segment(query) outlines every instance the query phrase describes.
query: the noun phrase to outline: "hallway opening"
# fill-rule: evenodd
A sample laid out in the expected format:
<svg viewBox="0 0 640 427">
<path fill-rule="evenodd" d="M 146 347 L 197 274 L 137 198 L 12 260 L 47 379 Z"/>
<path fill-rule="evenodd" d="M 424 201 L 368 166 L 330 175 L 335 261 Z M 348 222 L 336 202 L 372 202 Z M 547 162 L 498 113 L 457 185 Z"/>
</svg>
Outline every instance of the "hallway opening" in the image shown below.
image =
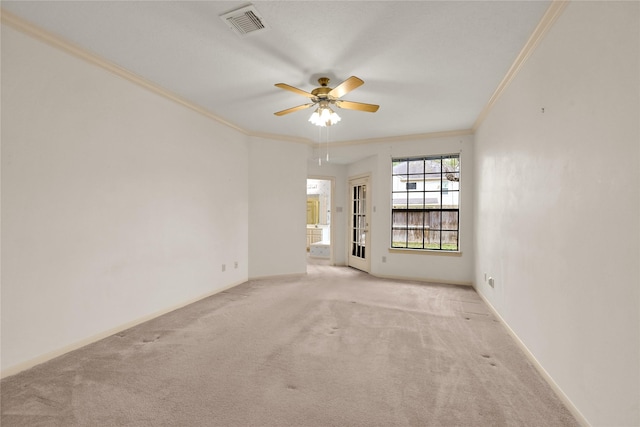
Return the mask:
<svg viewBox="0 0 640 427">
<path fill-rule="evenodd" d="M 307 181 L 307 217 L 306 221 L 307 227 L 307 239 L 306 250 L 309 258 L 332 262 L 332 247 L 331 224 L 332 202 L 332 192 L 333 182 L 331 179 L 309 178 Z"/>
</svg>

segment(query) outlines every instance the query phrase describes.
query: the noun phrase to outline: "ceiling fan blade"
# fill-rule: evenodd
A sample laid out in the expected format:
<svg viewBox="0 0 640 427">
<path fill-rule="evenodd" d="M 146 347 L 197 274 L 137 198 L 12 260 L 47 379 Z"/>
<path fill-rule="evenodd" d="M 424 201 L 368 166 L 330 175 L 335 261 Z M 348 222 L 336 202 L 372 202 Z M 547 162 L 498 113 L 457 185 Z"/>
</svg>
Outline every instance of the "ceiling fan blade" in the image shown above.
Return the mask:
<svg viewBox="0 0 640 427">
<path fill-rule="evenodd" d="M 369 112 L 375 112 L 379 109 L 379 105 L 370 104 L 362 103 L 347 101 L 336 101 L 335 105 L 340 108 Z"/>
<path fill-rule="evenodd" d="M 349 92 L 364 84 L 364 81 L 354 76 L 352 76 L 347 79 L 341 83 L 329 92 L 328 95 L 335 98 L 339 98 L 343 96 Z"/>
<path fill-rule="evenodd" d="M 297 88 L 284 83 L 278 83 L 274 86 L 287 90 L 288 90 L 306 97 L 311 98 L 316 97 L 312 94 L 303 90 Z"/>
<path fill-rule="evenodd" d="M 275 115 L 280 116 L 288 114 L 294 112 L 311 107 L 312 106 L 316 104 L 312 103 L 308 103 L 310 104 L 305 104 L 301 105 L 291 108 L 274 113 Z"/>
</svg>

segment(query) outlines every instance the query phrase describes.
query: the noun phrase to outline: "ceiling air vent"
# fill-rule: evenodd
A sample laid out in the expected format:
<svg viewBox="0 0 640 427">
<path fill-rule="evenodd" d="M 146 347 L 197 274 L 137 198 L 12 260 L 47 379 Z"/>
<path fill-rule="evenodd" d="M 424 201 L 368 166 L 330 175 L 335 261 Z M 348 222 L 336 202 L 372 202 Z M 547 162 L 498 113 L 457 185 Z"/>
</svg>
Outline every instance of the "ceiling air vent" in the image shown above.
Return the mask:
<svg viewBox="0 0 640 427">
<path fill-rule="evenodd" d="M 262 31 L 268 29 L 263 19 L 253 5 L 251 5 L 232 11 L 220 16 L 221 19 L 226 22 L 229 27 L 238 34 L 242 36 Z"/>
</svg>

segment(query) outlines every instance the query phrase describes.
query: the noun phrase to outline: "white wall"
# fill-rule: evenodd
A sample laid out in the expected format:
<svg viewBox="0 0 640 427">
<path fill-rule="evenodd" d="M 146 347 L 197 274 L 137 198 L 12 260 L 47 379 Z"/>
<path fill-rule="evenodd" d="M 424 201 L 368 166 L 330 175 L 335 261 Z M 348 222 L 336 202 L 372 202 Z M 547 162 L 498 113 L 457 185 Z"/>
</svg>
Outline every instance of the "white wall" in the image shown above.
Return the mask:
<svg viewBox="0 0 640 427">
<path fill-rule="evenodd" d="M 494 307 L 581 414 L 594 426 L 639 426 L 640 380 L 639 261 L 640 257 L 639 92 L 639 2 L 571 2 L 480 126 L 476 136 L 476 246 L 475 280 L 478 290 Z M 494 290 L 484 283 L 484 272 L 496 278 Z"/>
<path fill-rule="evenodd" d="M 301 274 L 306 272 L 306 195 L 307 161 L 310 149 L 307 145 L 253 137 L 250 144 L 249 155 L 249 255 L 251 262 L 249 269 L 249 277 L 254 278 L 279 275 Z"/>
<path fill-rule="evenodd" d="M 248 148 L 246 136 L 91 64 L 28 37 L 2 25 L 2 337 L 1 349 L 3 374 L 126 325 L 248 279 Z M 228 268 L 224 274 L 220 268 L 224 262 Z M 229 268 L 235 260 L 239 268 Z"/>
<path fill-rule="evenodd" d="M 371 273 L 380 276 L 454 283 L 471 284 L 473 277 L 473 170 L 473 136 L 468 134 L 463 135 L 439 136 L 366 144 L 356 144 L 332 147 L 331 154 L 338 158 L 362 159 L 346 165 L 346 174 L 341 183 L 345 209 L 343 221 L 344 231 L 335 237 L 337 242 L 346 242 L 349 210 L 348 178 L 368 173 L 370 174 L 372 191 L 370 195 L 373 209 L 370 222 L 371 256 Z M 407 156 L 436 155 L 451 153 L 461 153 L 461 196 L 460 255 L 442 254 L 433 251 L 428 252 L 390 250 L 391 204 L 391 158 Z M 384 255 L 386 262 L 381 261 Z"/>
</svg>

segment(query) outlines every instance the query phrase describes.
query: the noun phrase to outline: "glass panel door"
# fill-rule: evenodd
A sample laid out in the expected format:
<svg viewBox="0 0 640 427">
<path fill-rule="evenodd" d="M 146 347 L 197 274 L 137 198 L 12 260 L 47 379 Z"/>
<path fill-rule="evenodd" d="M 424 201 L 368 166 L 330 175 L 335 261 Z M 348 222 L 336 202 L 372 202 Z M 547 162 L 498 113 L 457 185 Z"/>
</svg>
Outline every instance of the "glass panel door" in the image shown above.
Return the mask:
<svg viewBox="0 0 640 427">
<path fill-rule="evenodd" d="M 369 256 L 368 252 L 369 238 L 369 210 L 368 201 L 369 181 L 368 177 L 351 180 L 350 183 L 351 206 L 350 219 L 349 265 L 355 268 L 369 272 Z"/>
</svg>

